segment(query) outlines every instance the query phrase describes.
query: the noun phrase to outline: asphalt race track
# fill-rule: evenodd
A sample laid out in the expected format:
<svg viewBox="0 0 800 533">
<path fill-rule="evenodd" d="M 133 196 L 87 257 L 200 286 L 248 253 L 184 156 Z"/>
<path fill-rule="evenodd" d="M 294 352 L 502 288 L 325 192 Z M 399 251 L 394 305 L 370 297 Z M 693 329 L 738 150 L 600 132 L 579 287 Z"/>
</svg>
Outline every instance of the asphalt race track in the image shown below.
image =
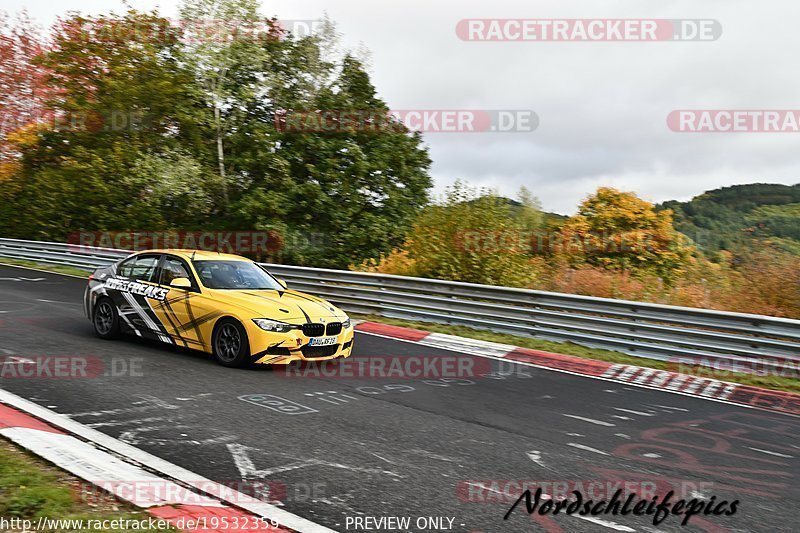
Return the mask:
<svg viewBox="0 0 800 533">
<path fill-rule="evenodd" d="M 581 531 L 799 531 L 800 523 L 796 507 L 800 499 L 800 418 L 506 363 L 492 362 L 494 374 L 461 380 L 312 377 L 289 377 L 279 369 L 234 370 L 218 366 L 205 355 L 129 338 L 111 342 L 96 338 L 80 304 L 86 280 L 13 267 L 0 267 L 0 352 L 6 356 L 0 387 L 216 481 L 247 487 L 269 486 L 272 500 L 281 500 L 286 510 L 339 531 L 355 531 L 354 517 L 411 517 L 410 531 L 430 531 L 436 528 L 414 526 L 419 517 L 451 518 L 453 532 Z M 620 480 L 662 496 L 670 487 L 689 498 L 740 500 L 735 516 L 694 516 L 686 528 L 672 515 L 656 527 L 651 516 L 528 516 L 521 504 L 505 522 L 502 518 L 514 501 L 501 494 L 509 481 L 538 483 L 545 493 L 558 492 L 557 487 L 607 487 Z M 97 375 L 69 378 L 21 377 L 11 367 L 41 356 L 83 356 L 97 363 Z M 354 357 L 382 356 L 409 357 L 454 355 L 450 352 L 358 333 Z"/>
</svg>

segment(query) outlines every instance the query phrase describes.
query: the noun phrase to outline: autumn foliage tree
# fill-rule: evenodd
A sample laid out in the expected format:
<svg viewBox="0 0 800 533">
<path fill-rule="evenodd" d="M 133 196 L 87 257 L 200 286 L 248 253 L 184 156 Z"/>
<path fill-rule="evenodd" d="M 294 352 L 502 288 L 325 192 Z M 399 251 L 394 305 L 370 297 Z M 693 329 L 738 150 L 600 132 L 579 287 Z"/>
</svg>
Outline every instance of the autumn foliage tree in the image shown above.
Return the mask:
<svg viewBox="0 0 800 533">
<path fill-rule="evenodd" d="M 561 228 L 560 239 L 563 244 L 558 252 L 564 254 L 568 262 L 574 266 L 587 265 L 600 267 L 605 269 L 655 275 L 661 277 L 668 285 L 678 278 L 693 251 L 687 239 L 675 230 L 672 223 L 672 213 L 668 210 L 656 211 L 654 205 L 639 198 L 633 193 L 619 191 L 609 187 L 602 187 L 581 203 L 575 216 L 569 218 Z"/>
<path fill-rule="evenodd" d="M 507 199 L 498 196 L 494 191 L 472 189 L 461 182 L 449 187 L 440 201 L 424 209 L 416 221 L 402 249 L 396 250 L 379 261 L 361 265 L 360 269 L 383 272 L 495 285 L 518 286 L 529 286 L 536 282 L 538 264 L 529 254 L 528 236 L 535 230 L 534 224 L 542 218 L 536 207 L 538 203 L 526 190 L 521 191 L 523 202 L 515 212 Z"/>
<path fill-rule="evenodd" d="M 52 120 L 52 115 L 45 102 L 50 92 L 44 81 L 45 71 L 33 61 L 46 49 L 45 39 L 39 30 L 24 13 L 14 20 L 0 12 L 0 165 L 12 162 L 20 156 L 17 145 L 8 136 L 30 124 Z M 0 174 L 10 172 L 7 166 Z"/>
</svg>

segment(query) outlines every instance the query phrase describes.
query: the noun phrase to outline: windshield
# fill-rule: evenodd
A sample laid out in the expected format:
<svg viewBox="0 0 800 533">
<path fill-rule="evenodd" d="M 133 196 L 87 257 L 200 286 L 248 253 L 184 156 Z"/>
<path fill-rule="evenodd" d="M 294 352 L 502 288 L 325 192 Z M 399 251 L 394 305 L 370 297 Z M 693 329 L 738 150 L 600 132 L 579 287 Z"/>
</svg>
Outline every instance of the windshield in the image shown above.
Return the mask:
<svg viewBox="0 0 800 533">
<path fill-rule="evenodd" d="M 193 263 L 204 287 L 215 289 L 285 290 L 282 286 L 270 275 L 255 263 L 246 261 L 224 260 L 200 260 Z"/>
</svg>

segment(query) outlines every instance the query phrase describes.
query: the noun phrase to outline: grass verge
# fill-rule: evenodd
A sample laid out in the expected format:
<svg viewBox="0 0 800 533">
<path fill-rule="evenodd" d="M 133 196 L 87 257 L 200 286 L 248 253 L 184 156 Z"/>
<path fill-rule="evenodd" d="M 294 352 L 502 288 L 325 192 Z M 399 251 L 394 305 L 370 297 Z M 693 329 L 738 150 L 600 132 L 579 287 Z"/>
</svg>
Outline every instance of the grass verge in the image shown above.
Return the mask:
<svg viewBox="0 0 800 533">
<path fill-rule="evenodd" d="M 81 277 L 88 278 L 90 273 L 87 271 L 72 267 L 59 265 L 43 264 L 32 261 L 10 258 L 0 257 L 0 262 L 9 265 L 27 267 L 59 273 L 73 275 Z"/>
<path fill-rule="evenodd" d="M 619 364 L 626 364 L 656 369 L 673 371 L 701 377 L 781 391 L 800 393 L 800 379 L 791 377 L 759 375 L 717 370 L 711 368 L 633 356 L 614 351 L 587 347 L 569 342 L 558 342 L 470 328 L 465 326 L 421 322 L 370 315 L 350 315 L 354 318 L 393 325 L 505 344 Z"/>
<path fill-rule="evenodd" d="M 87 528 L 81 531 L 128 532 L 132 529 L 90 528 L 97 521 L 97 525 L 106 520 L 135 520 L 147 523 L 148 515 L 81 480 L 30 454 L 4 438 L 0 438 L 0 516 L 7 520 L 15 518 L 31 520 L 35 525 L 40 518 L 71 520 L 83 520 Z M 154 531 L 177 532 L 175 528 L 161 529 L 149 529 L 145 526 L 135 531 Z M 57 529 L 45 529 L 42 531 L 70 531 L 63 528 Z"/>
</svg>

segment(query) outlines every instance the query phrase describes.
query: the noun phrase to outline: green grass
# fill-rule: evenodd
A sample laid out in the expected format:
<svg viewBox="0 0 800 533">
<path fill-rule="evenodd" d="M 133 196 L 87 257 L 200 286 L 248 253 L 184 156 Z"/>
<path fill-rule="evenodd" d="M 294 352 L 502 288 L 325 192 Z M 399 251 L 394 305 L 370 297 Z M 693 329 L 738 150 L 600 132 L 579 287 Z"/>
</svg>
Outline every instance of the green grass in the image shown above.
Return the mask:
<svg viewBox="0 0 800 533">
<path fill-rule="evenodd" d="M 59 273 L 73 275 L 81 277 L 88 278 L 90 272 L 76 268 L 68 266 L 45 264 L 38 263 L 33 261 L 10 258 L 0 257 L 0 263 L 17 266 L 27 267 Z"/>
<path fill-rule="evenodd" d="M 654 359 L 632 356 L 619 352 L 587 347 L 569 342 L 558 342 L 470 328 L 465 326 L 421 322 L 370 315 L 350 315 L 354 318 L 393 325 L 505 344 L 619 364 L 626 364 L 662 370 L 676 371 L 702 377 L 775 390 L 800 393 L 800 379 L 780 376 L 764 376 L 734 372 L 715 370 L 707 367 L 678 364 Z"/>
<path fill-rule="evenodd" d="M 147 520 L 148 515 L 68 474 L 21 449 L 4 438 L 0 438 L 0 516 L 6 519 L 17 518 L 36 521 L 41 517 L 52 519 L 81 520 Z M 163 531 L 176 532 L 172 527 L 168 529 L 140 529 L 136 531 Z M 119 532 L 131 530 L 105 529 L 101 531 Z M 90 531 L 100 531 L 99 529 L 84 529 Z"/>
</svg>

